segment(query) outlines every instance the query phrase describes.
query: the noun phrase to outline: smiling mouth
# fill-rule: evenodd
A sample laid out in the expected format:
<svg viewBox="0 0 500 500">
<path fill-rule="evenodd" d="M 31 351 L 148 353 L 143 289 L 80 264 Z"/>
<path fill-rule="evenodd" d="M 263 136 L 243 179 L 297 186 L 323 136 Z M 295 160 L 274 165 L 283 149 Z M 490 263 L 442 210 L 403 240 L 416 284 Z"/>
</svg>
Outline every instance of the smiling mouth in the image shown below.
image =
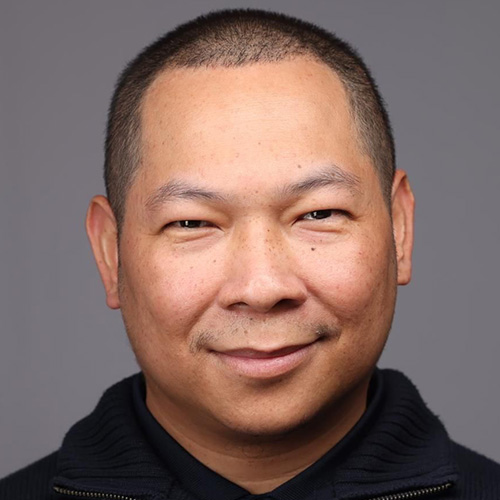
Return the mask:
<svg viewBox="0 0 500 500">
<path fill-rule="evenodd" d="M 251 378 L 266 379 L 277 377 L 293 371 L 308 360 L 316 349 L 317 340 L 313 342 L 308 344 L 289 346 L 269 351 L 245 348 L 225 351 L 212 351 L 223 364 L 225 368 L 229 369 L 231 372 Z"/>
</svg>

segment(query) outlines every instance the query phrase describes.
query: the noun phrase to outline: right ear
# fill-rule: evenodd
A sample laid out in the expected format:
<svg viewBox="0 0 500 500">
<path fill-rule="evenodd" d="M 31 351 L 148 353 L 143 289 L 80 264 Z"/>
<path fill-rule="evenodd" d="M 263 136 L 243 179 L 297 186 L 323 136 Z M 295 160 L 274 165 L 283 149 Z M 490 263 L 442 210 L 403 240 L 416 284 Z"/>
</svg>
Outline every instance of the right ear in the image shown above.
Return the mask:
<svg viewBox="0 0 500 500">
<path fill-rule="evenodd" d="M 118 290 L 118 232 L 116 219 L 107 198 L 101 195 L 96 195 L 90 202 L 86 219 L 86 230 L 100 275 L 105 288 L 107 306 L 113 309 L 118 309 L 120 305 Z"/>
</svg>

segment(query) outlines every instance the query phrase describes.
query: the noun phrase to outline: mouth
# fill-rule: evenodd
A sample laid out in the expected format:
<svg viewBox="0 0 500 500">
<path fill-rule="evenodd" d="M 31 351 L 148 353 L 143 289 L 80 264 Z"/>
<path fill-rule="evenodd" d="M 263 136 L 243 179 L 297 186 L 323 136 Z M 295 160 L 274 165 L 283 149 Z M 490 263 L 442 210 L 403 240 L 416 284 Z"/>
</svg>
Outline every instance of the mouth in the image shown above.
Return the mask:
<svg viewBox="0 0 500 500">
<path fill-rule="evenodd" d="M 236 374 L 256 379 L 268 379 L 284 375 L 296 369 L 311 357 L 318 341 L 307 344 L 288 346 L 272 350 L 244 349 L 246 348 L 224 351 L 211 351 L 223 364 L 227 368 Z"/>
</svg>

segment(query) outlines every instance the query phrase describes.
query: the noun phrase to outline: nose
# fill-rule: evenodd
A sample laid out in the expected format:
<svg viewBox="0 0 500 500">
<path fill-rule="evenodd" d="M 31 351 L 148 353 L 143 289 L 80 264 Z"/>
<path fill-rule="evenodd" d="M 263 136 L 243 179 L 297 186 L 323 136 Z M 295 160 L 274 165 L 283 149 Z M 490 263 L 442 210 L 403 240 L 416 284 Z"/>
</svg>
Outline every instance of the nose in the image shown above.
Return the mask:
<svg viewBox="0 0 500 500">
<path fill-rule="evenodd" d="M 230 243 L 226 261 L 226 278 L 220 291 L 219 300 L 222 307 L 228 309 L 245 309 L 259 313 L 267 313 L 271 311 L 295 308 L 301 305 L 306 299 L 307 293 L 305 285 L 297 272 L 297 267 L 294 263 L 292 253 L 286 241 L 286 237 L 277 230 L 273 230 L 261 224 L 257 224 L 234 235 L 233 239 Z"/>
</svg>

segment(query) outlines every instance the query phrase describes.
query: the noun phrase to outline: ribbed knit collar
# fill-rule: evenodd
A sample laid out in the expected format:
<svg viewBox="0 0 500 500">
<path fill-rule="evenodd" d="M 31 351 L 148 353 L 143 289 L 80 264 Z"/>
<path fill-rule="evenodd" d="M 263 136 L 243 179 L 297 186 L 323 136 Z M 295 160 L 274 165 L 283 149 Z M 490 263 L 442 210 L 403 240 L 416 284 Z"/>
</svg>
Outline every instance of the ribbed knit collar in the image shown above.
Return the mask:
<svg viewBox="0 0 500 500">
<path fill-rule="evenodd" d="M 334 450 L 335 460 L 328 464 L 332 468 L 324 472 L 328 489 L 332 499 L 371 498 L 391 493 L 435 486 L 457 481 L 457 467 L 452 458 L 451 443 L 442 424 L 428 409 L 412 383 L 401 373 L 391 370 L 379 370 L 384 392 L 374 418 L 363 418 Z M 93 413 L 72 427 L 64 440 L 59 456 L 57 475 L 52 484 L 62 489 L 155 499 L 190 500 L 196 498 L 183 488 L 148 441 L 139 424 L 133 402 L 134 380 L 141 375 L 135 375 L 111 387 L 103 396 Z"/>
</svg>

